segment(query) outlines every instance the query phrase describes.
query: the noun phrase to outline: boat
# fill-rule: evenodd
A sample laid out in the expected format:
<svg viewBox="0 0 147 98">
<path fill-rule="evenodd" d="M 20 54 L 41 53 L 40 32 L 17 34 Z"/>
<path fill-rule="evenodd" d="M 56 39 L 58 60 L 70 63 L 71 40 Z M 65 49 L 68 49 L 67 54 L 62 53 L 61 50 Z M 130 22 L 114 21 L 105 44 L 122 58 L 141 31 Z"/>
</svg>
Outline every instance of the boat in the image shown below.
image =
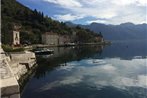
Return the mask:
<svg viewBox="0 0 147 98">
<path fill-rule="evenodd" d="M 45 48 L 38 48 L 34 50 L 34 53 L 37 55 L 44 55 L 53 54 L 55 52 L 53 50 Z"/>
</svg>

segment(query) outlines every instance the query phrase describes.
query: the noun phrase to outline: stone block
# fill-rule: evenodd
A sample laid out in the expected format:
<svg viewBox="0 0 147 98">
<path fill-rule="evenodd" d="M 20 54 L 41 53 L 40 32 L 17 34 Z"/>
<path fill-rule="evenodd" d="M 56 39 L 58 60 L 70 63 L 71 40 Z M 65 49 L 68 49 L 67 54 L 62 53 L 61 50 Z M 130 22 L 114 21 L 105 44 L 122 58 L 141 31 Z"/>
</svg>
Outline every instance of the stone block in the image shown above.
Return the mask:
<svg viewBox="0 0 147 98">
<path fill-rule="evenodd" d="M 9 86 L 1 88 L 1 91 L 2 95 L 5 95 L 3 96 L 7 95 L 18 94 L 19 92 L 19 86 L 17 85 L 13 85 L 15 86 Z"/>
<path fill-rule="evenodd" d="M 11 95 L 10 98 L 20 98 L 20 95 L 18 94 L 13 94 L 15 95 Z"/>
</svg>

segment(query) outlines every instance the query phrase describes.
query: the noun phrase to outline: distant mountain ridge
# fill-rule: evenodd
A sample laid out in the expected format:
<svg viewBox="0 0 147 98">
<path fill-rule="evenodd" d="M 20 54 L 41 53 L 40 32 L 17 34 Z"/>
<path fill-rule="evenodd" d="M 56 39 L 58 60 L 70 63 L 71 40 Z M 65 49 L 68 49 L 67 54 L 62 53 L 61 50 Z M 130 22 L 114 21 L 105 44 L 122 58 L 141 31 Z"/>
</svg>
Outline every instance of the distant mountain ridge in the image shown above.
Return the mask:
<svg viewBox="0 0 147 98">
<path fill-rule="evenodd" d="M 102 32 L 103 35 L 105 39 L 110 40 L 138 40 L 147 39 L 147 24 L 143 23 L 145 24 L 136 24 L 138 25 L 129 22 L 127 23 L 123 23 L 119 25 L 109 25 L 98 23 L 92 23 L 89 25 L 78 25 L 84 28 L 90 29 L 91 30 L 97 33 Z M 65 23 L 69 26 L 77 26 L 74 24 L 69 22 Z"/>
</svg>

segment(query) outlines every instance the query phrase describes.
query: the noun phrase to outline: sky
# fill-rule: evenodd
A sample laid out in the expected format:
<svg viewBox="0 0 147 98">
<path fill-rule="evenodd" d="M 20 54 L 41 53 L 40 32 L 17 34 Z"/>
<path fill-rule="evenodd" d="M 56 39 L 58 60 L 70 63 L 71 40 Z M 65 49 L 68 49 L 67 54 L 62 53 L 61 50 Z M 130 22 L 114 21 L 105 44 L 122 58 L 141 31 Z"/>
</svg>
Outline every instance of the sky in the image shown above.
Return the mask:
<svg viewBox="0 0 147 98">
<path fill-rule="evenodd" d="M 147 23 L 147 0 L 16 0 L 18 1 L 24 5 L 32 9 L 36 9 L 43 12 L 46 15 L 56 20 L 62 21 L 64 22 L 68 21 L 72 22 L 76 24 L 89 24 L 94 22 L 98 23 L 109 24 L 113 24 L 115 25 L 128 22 L 133 22 L 131 23 L 138 24 Z"/>
</svg>

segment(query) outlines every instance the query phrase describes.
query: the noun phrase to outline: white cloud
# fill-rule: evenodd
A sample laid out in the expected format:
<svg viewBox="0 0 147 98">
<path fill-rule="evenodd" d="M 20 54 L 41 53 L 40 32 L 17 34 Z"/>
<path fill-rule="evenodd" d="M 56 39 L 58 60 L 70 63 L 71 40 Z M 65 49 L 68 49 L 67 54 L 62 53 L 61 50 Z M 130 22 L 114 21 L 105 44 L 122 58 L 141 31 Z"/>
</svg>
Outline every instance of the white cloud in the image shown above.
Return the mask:
<svg viewBox="0 0 147 98">
<path fill-rule="evenodd" d="M 55 15 L 55 18 L 62 21 L 71 21 L 76 20 L 84 17 L 80 16 L 77 16 L 69 14 L 64 14 L 66 15 Z"/>
<path fill-rule="evenodd" d="M 78 2 L 75 0 L 42 0 L 44 1 L 52 3 L 57 4 L 63 7 L 81 7 L 82 5 Z"/>
<path fill-rule="evenodd" d="M 108 22 L 105 20 L 90 20 L 92 21 L 87 21 L 88 24 L 95 23 L 103 23 L 104 24 Z"/>
<path fill-rule="evenodd" d="M 137 0 L 111 0 L 112 2 L 113 3 L 117 5 L 124 6 L 124 5 L 128 5 L 136 3 Z"/>
<path fill-rule="evenodd" d="M 59 81 L 55 81 L 51 83 L 46 83 L 42 88 L 41 86 L 40 91 L 43 91 L 51 89 L 55 87 L 56 87 L 60 86 Z"/>
<path fill-rule="evenodd" d="M 96 19 L 92 20 L 86 20 L 88 21 L 84 23 L 86 23 L 97 22 L 109 24 L 118 24 L 126 22 L 132 22 L 137 24 L 139 23 L 146 22 L 146 15 L 147 17 L 146 9 L 147 1 L 145 0 L 43 0 L 58 5 L 60 5 L 58 6 L 64 8 L 66 12 L 65 13 L 64 15 L 59 14 L 53 15 L 58 19 L 62 21 L 72 21 L 88 17 L 92 17 Z M 105 18 L 107 20 L 98 20 L 101 18 Z"/>
<path fill-rule="evenodd" d="M 131 5 L 135 5 L 146 6 L 147 5 L 147 1 L 145 0 L 111 0 L 112 3 L 118 5 L 122 6 Z"/>
<path fill-rule="evenodd" d="M 137 77 L 139 81 L 138 82 L 139 85 L 142 86 L 147 87 L 147 75 L 140 75 Z"/>
<path fill-rule="evenodd" d="M 61 82 L 60 80 L 60 84 L 67 85 L 75 84 L 81 82 L 83 77 L 81 76 L 74 76 L 76 77 L 70 76 L 72 77 L 65 77 Z"/>
<path fill-rule="evenodd" d="M 147 89 L 147 79 L 146 66 L 147 68 L 146 61 L 147 59 L 138 59 L 134 58 L 133 60 L 122 60 L 119 58 L 114 58 L 110 59 L 110 58 L 108 59 L 101 60 L 99 59 L 95 59 L 96 63 L 93 63 L 93 60 L 83 60 L 79 62 L 72 62 L 71 64 L 74 65 L 70 71 L 69 70 L 63 70 L 64 74 L 65 72 L 69 72 L 65 74 L 67 75 L 61 75 L 59 79 L 56 79 L 59 81 L 54 81 L 50 83 L 45 84 L 41 89 L 41 91 L 44 90 L 42 91 L 65 85 L 76 85 L 76 84 L 84 82 L 84 84 L 87 84 L 87 86 L 93 86 L 98 88 L 96 89 L 101 89 L 106 86 L 111 86 L 119 89 L 128 90 L 132 90 L 128 88 L 135 87 L 139 87 Z M 85 66 L 86 63 L 90 65 L 91 66 Z M 82 64 L 77 66 L 76 66 L 77 64 Z M 67 66 L 70 65 L 68 62 Z M 137 92 L 140 93 L 144 93 L 142 92 Z M 103 65 L 102 63 L 103 61 Z M 63 69 L 62 67 L 61 69 Z M 60 70 L 60 67 L 59 68 Z"/>
<path fill-rule="evenodd" d="M 147 6 L 147 1 L 145 0 L 137 0 L 138 5 L 143 6 Z"/>
</svg>

